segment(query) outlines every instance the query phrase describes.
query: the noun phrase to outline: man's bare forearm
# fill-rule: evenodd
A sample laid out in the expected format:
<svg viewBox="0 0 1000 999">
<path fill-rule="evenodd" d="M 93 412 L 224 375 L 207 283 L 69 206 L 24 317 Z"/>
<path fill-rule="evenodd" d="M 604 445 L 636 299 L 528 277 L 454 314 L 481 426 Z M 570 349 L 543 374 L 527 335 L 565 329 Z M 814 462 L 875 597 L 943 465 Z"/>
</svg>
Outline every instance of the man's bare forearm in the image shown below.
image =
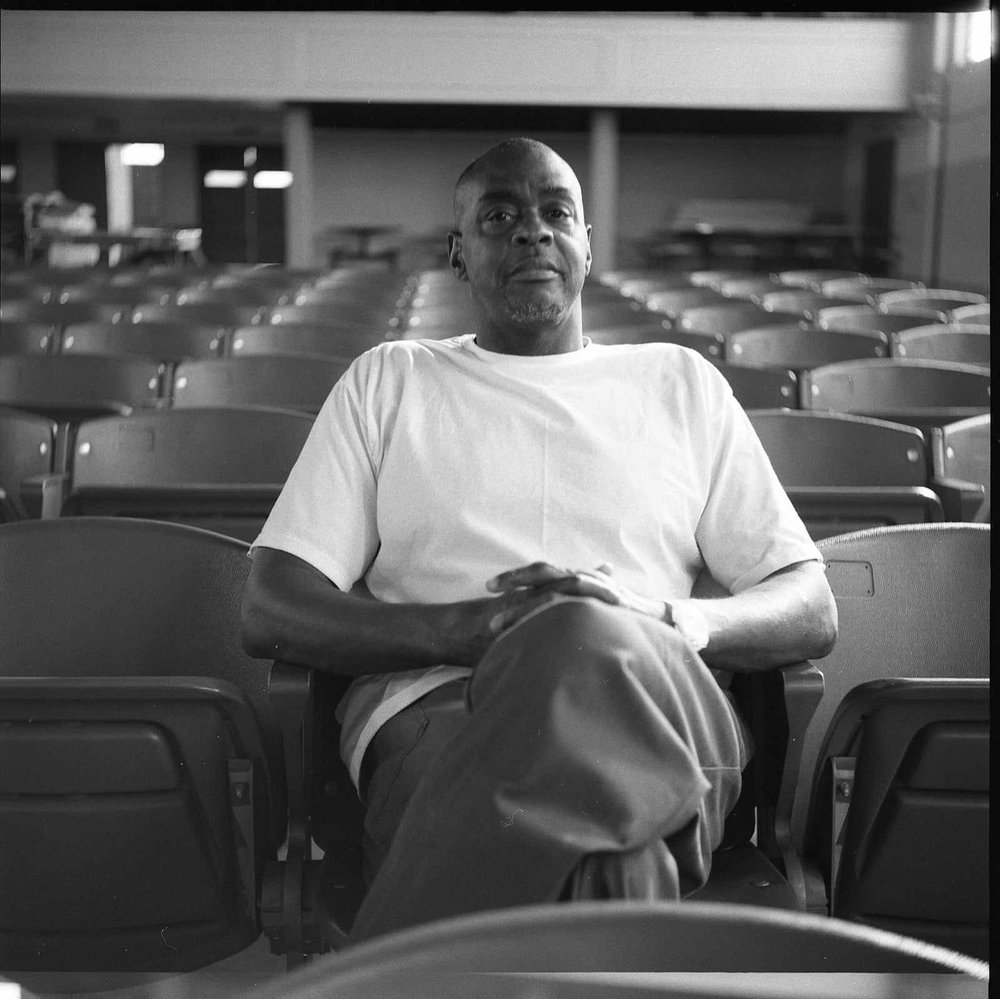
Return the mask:
<svg viewBox="0 0 1000 999">
<path fill-rule="evenodd" d="M 827 582 L 823 566 L 816 562 L 805 562 L 780 571 L 737 595 L 710 599 L 688 599 L 669 602 L 669 613 L 683 632 L 688 615 L 700 615 L 708 634 L 708 643 L 700 655 L 709 665 L 736 671 L 755 671 L 827 655 L 832 648 L 837 634 L 836 606 Z"/>
</svg>

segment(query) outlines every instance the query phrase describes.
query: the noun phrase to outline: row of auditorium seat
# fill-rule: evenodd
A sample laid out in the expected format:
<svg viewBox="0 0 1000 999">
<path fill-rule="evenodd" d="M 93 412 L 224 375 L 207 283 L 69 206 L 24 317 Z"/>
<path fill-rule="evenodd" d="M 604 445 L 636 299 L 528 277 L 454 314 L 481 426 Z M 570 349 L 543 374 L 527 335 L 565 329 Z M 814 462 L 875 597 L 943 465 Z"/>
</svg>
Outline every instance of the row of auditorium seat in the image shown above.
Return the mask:
<svg viewBox="0 0 1000 999">
<path fill-rule="evenodd" d="M 292 966 L 342 944 L 361 896 L 359 807 L 341 808 L 351 789 L 337 754 L 333 705 L 343 685 L 332 674 L 247 658 L 240 645 L 239 606 L 248 566 L 246 543 L 182 525 L 109 517 L 73 517 L 0 525 L 0 750 L 10 765 L 0 769 L 5 818 L 0 933 L 7 972 L 178 972 L 206 966 L 246 947 L 263 933 Z M 854 532 L 820 540 L 839 614 L 839 641 L 828 659 L 735 677 L 733 694 L 749 711 L 757 751 L 743 787 L 751 822 L 714 855 L 709 883 L 686 904 L 702 930 L 712 925 L 712 949 L 657 947 L 635 920 L 611 956 L 584 927 L 586 905 L 530 917 L 539 941 L 552 917 L 565 933 L 561 947 L 510 947 L 521 935 L 482 933 L 486 924 L 525 925 L 516 912 L 481 915 L 478 949 L 456 927 L 439 924 L 314 961 L 310 980 L 328 983 L 367 954 L 419 969 L 419 953 L 449 970 L 539 971 L 962 971 L 984 977 L 989 946 L 989 526 L 981 524 L 919 524 Z M 706 918 L 712 912 L 740 927 L 749 918 L 768 927 L 755 947 L 718 945 L 724 927 Z M 339 864 L 325 883 L 306 846 L 313 837 Z M 466 941 L 447 960 L 449 932 Z M 812 919 L 831 917 L 826 934 Z M 669 907 L 684 921 L 685 905 Z"/>
<path fill-rule="evenodd" d="M 37 414 L 0 406 L 0 520 L 31 516 L 103 515 L 144 516 L 186 521 L 250 541 L 256 535 L 310 432 L 314 417 L 301 410 L 248 406 L 218 406 L 153 410 L 60 424 Z M 990 520 L 990 414 L 935 427 L 929 435 L 912 426 L 841 413 L 773 409 L 747 411 L 781 482 L 815 539 L 883 524 Z"/>
<path fill-rule="evenodd" d="M 402 335 L 357 327 L 292 323 L 231 327 L 187 322 L 176 318 L 172 321 L 148 321 L 134 324 L 99 322 L 72 323 L 65 325 L 4 321 L 0 326 L 0 354 L 135 353 L 165 361 L 258 354 L 312 354 L 322 356 L 353 357 L 387 339 L 413 339 L 425 333 L 418 324 Z M 898 357 L 990 365 L 990 328 L 979 325 L 934 323 L 888 334 L 875 330 L 815 330 L 794 322 L 713 334 L 678 330 L 649 319 L 611 327 L 589 326 L 587 336 L 601 344 L 677 343 L 695 350 L 711 359 L 753 366 L 781 367 L 799 370 L 851 359 Z"/>
</svg>

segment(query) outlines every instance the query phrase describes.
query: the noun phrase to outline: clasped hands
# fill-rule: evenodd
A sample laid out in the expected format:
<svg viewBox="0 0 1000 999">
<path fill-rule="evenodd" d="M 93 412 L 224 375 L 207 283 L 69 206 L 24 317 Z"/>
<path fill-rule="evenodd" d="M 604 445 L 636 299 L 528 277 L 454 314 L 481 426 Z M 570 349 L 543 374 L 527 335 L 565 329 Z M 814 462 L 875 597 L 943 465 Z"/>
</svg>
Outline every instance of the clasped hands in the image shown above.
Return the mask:
<svg viewBox="0 0 1000 999">
<path fill-rule="evenodd" d="M 551 601 L 554 595 L 593 597 L 615 606 L 619 606 L 669 622 L 669 606 L 663 601 L 638 594 L 613 578 L 611 566 L 603 564 L 591 570 L 572 570 L 557 567 L 545 562 L 538 562 L 501 573 L 487 582 L 487 590 L 500 595 L 499 607 L 489 618 L 489 629 L 495 636 L 531 611 Z"/>
</svg>

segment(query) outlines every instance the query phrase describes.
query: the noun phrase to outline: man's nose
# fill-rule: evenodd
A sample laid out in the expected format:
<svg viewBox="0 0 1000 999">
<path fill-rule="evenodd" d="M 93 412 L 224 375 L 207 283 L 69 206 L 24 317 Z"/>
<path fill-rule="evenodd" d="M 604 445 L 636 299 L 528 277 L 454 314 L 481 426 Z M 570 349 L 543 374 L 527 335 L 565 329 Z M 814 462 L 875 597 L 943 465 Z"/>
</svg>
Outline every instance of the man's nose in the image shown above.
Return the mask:
<svg viewBox="0 0 1000 999">
<path fill-rule="evenodd" d="M 529 212 L 522 215 L 514 234 L 514 242 L 518 245 L 550 244 L 553 239 L 553 234 L 551 229 L 540 216 L 533 212 Z"/>
</svg>

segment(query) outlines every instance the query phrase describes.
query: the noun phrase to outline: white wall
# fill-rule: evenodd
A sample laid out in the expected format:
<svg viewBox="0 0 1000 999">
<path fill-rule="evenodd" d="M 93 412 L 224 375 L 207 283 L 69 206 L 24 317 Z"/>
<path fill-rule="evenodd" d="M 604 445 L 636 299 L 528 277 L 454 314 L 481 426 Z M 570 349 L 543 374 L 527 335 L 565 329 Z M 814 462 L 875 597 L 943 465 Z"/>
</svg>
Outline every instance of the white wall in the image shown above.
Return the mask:
<svg viewBox="0 0 1000 999">
<path fill-rule="evenodd" d="M 5 93 L 167 97 L 280 101 L 360 100 L 656 107 L 660 106 L 775 109 L 900 110 L 910 105 L 914 16 L 881 19 L 699 18 L 661 14 L 491 14 L 379 12 L 213 11 L 135 11 L 5 10 L 0 13 L 0 83 Z"/>
</svg>

